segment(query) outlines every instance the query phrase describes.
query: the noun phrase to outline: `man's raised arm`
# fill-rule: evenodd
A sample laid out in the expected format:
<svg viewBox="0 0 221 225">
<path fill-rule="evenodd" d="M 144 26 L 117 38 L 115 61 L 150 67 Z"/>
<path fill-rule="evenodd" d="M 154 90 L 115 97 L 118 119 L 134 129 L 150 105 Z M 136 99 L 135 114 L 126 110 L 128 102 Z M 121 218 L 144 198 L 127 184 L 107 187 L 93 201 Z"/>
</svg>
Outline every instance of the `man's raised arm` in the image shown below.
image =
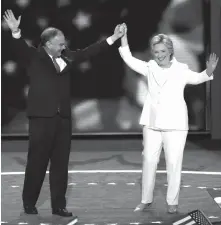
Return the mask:
<svg viewBox="0 0 221 225">
<path fill-rule="evenodd" d="M 12 44 L 15 52 L 19 59 L 23 61 L 25 64 L 30 62 L 34 48 L 30 48 L 23 38 L 21 38 L 21 31 L 19 27 L 21 20 L 21 16 L 18 17 L 18 19 L 16 19 L 12 11 L 13 10 L 6 10 L 3 16 L 3 17 L 5 21 L 12 33 L 13 39 Z"/>
<path fill-rule="evenodd" d="M 83 49 L 78 50 L 76 51 L 72 51 L 68 49 L 66 49 L 65 54 L 69 59 L 76 61 L 81 61 L 86 60 L 93 56 L 94 56 L 107 49 L 109 46 L 114 44 L 118 39 L 122 37 L 124 33 L 120 27 L 122 25 L 117 25 L 115 28 L 113 35 L 112 35 L 105 40 L 98 42 L 95 43 Z"/>
</svg>

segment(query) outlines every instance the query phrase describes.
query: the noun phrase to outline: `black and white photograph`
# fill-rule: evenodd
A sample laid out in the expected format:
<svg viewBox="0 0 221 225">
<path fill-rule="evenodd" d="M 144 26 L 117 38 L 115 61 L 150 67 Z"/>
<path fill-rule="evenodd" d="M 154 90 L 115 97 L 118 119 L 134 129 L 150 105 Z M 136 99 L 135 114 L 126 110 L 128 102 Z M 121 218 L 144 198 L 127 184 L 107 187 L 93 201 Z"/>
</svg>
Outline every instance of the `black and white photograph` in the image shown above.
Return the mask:
<svg viewBox="0 0 221 225">
<path fill-rule="evenodd" d="M 221 0 L 51 0 L 1 0 L 1 224 L 58 225 L 138 225 L 161 224 L 166 225 L 221 224 L 221 58 Z"/>
</svg>

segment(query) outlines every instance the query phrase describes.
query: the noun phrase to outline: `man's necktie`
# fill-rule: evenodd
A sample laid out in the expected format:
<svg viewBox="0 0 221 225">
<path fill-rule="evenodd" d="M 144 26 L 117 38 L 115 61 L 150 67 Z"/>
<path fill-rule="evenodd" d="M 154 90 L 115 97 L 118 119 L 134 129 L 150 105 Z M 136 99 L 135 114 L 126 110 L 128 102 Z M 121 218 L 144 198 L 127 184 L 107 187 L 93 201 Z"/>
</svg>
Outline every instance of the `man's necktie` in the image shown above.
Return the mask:
<svg viewBox="0 0 221 225">
<path fill-rule="evenodd" d="M 56 58 L 54 57 L 52 57 L 52 60 L 57 72 L 59 73 L 60 72 L 60 68 L 57 62 L 56 63 Z"/>
</svg>

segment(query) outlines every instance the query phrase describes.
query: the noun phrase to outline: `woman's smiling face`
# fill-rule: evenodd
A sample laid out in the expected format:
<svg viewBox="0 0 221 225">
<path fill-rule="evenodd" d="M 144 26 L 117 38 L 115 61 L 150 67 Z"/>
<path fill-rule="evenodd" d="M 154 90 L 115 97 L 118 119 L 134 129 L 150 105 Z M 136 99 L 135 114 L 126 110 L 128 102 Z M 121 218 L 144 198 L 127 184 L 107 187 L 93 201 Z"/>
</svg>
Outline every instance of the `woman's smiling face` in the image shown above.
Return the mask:
<svg viewBox="0 0 221 225">
<path fill-rule="evenodd" d="M 159 66 L 166 67 L 170 65 L 170 58 L 171 54 L 168 48 L 162 43 L 157 43 L 159 44 L 154 44 L 152 47 L 152 51 L 154 59 L 157 63 Z"/>
</svg>

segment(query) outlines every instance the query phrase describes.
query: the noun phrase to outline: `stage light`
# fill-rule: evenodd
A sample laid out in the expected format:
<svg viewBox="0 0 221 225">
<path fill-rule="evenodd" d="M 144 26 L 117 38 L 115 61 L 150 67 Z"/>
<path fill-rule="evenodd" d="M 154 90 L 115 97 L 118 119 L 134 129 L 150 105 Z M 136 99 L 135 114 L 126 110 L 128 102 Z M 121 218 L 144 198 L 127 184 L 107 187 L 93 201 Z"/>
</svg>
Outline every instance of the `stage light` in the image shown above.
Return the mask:
<svg viewBox="0 0 221 225">
<path fill-rule="evenodd" d="M 71 1 L 69 0 L 57 0 L 57 5 L 60 9 L 60 7 L 64 7 L 70 5 L 71 3 Z"/>
<path fill-rule="evenodd" d="M 20 7 L 22 8 L 26 8 L 30 3 L 30 0 L 16 0 L 16 4 Z"/>
<path fill-rule="evenodd" d="M 17 63 L 13 61 L 10 60 L 10 61 L 5 62 L 3 66 L 3 70 L 4 70 L 6 74 L 7 72 L 7 75 L 11 75 L 15 73 L 17 67 Z"/>
<path fill-rule="evenodd" d="M 76 16 L 72 19 L 72 23 L 80 30 L 82 30 L 87 28 L 91 26 L 91 15 L 82 11 L 79 11 Z"/>
<path fill-rule="evenodd" d="M 48 27 L 49 22 L 48 18 L 42 17 L 40 17 L 37 19 L 37 23 L 39 27 L 43 29 L 47 27 Z"/>
<path fill-rule="evenodd" d="M 83 62 L 79 64 L 79 69 L 82 71 L 80 72 L 85 72 L 91 68 L 91 65 L 89 61 L 84 61 L 86 62 Z"/>
</svg>

